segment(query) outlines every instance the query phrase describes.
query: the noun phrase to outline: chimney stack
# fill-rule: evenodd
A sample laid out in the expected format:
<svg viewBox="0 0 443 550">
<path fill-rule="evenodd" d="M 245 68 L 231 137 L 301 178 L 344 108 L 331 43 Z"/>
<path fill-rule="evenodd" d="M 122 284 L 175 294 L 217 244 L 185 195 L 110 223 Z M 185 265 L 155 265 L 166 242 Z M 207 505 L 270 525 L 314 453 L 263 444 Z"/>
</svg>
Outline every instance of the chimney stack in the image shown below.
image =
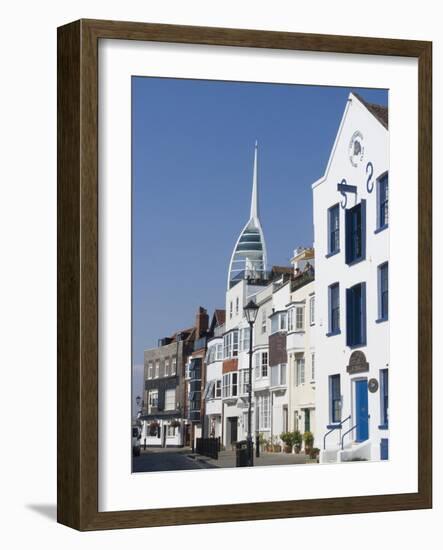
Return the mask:
<svg viewBox="0 0 443 550">
<path fill-rule="evenodd" d="M 207 310 L 200 306 L 197 310 L 195 328 L 196 326 L 196 337 L 199 338 L 205 333 L 207 332 L 209 324 L 209 318 L 207 312 Z"/>
</svg>

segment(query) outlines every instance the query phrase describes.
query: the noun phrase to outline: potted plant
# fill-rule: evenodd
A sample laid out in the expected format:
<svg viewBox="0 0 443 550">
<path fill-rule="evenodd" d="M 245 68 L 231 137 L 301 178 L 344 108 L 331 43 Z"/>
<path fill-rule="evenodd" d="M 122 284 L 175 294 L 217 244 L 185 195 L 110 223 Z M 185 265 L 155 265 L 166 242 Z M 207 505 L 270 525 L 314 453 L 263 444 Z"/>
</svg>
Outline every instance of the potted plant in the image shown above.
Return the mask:
<svg viewBox="0 0 443 550">
<path fill-rule="evenodd" d="M 284 448 L 284 452 L 287 453 L 291 453 L 294 443 L 294 433 L 292 432 L 285 432 L 280 435 L 280 439 L 282 440 L 285 445 Z"/>
<path fill-rule="evenodd" d="M 293 432 L 294 449 L 296 454 L 299 454 L 301 450 L 303 438 L 302 439 L 302 434 L 297 430 Z"/>
<path fill-rule="evenodd" d="M 263 433 L 261 432 L 259 432 L 258 439 L 259 446 L 261 451 L 266 450 L 267 445 L 267 441 L 265 438 Z"/>
<path fill-rule="evenodd" d="M 281 452 L 282 449 L 277 437 L 275 435 L 273 438 L 273 451 L 276 452 Z"/>
<path fill-rule="evenodd" d="M 320 450 L 321 449 L 317 448 L 314 447 L 310 449 L 309 457 L 318 461 L 318 458 Z"/>
<path fill-rule="evenodd" d="M 309 455 L 314 443 L 314 438 L 313 434 L 309 431 L 308 431 L 303 434 L 303 438 L 305 445 L 305 453 Z"/>
</svg>

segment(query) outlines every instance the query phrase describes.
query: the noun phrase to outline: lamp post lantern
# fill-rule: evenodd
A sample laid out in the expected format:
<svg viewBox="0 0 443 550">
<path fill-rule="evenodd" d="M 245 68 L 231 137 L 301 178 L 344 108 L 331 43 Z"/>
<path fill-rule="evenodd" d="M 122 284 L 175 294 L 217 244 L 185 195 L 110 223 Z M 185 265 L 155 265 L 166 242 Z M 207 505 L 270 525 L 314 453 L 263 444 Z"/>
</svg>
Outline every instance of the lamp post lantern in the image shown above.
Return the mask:
<svg viewBox="0 0 443 550">
<path fill-rule="evenodd" d="M 247 437 L 248 451 L 248 466 L 253 466 L 253 456 L 252 423 L 252 370 L 253 336 L 253 326 L 256 320 L 259 308 L 256 303 L 250 300 L 244 308 L 245 316 L 249 325 L 249 370 L 248 393 L 248 433 Z"/>
</svg>

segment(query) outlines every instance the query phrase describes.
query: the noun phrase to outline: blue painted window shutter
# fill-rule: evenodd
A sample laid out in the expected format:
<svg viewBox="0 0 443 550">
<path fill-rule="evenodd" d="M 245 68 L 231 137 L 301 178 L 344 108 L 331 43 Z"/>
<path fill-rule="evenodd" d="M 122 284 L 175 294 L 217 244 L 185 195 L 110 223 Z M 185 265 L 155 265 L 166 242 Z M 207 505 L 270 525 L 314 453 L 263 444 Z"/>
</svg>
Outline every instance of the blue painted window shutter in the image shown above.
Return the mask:
<svg viewBox="0 0 443 550">
<path fill-rule="evenodd" d="M 362 199 L 361 202 L 361 259 L 365 259 L 366 255 L 366 200 Z"/>
<path fill-rule="evenodd" d="M 388 408 L 389 390 L 388 373 L 388 369 L 380 369 L 380 404 L 381 408 L 380 415 L 381 424 L 386 428 L 388 428 L 389 421 L 388 420 Z"/>
<path fill-rule="evenodd" d="M 346 209 L 345 212 L 345 253 L 346 263 L 350 264 L 351 260 L 351 240 L 352 230 L 351 226 L 352 222 L 352 218 L 351 209 Z"/>
<path fill-rule="evenodd" d="M 348 288 L 350 289 L 346 289 L 346 342 L 348 346 L 353 345 L 352 339 L 353 340 L 351 331 L 354 323 L 354 318 L 353 313 L 354 309 L 353 298 L 353 293 L 352 288 Z"/>
<path fill-rule="evenodd" d="M 361 316 L 360 320 L 361 326 L 361 344 L 366 345 L 367 332 L 366 327 L 366 282 L 361 282 Z"/>
<path fill-rule="evenodd" d="M 346 341 L 348 346 L 362 345 L 366 345 L 366 283 L 364 282 L 356 285 L 346 290 L 346 319 L 347 323 L 346 330 Z"/>
</svg>

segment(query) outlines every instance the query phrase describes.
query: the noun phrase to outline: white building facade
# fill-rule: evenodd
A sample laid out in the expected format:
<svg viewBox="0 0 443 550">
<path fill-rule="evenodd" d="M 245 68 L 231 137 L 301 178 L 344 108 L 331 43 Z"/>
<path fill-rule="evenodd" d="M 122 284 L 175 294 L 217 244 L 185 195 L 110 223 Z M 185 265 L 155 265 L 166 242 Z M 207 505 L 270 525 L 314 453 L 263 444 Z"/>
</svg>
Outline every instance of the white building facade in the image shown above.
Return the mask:
<svg viewBox="0 0 443 550">
<path fill-rule="evenodd" d="M 237 441 L 246 439 L 248 426 L 248 411 L 249 355 L 250 329 L 245 317 L 243 309 L 246 304 L 263 286 L 252 284 L 246 280 L 240 280 L 226 292 L 226 315 L 225 330 L 223 338 L 222 394 L 223 410 L 223 428 L 222 441 L 224 446 L 229 449 Z M 254 415 L 254 402 L 251 409 Z"/>
<path fill-rule="evenodd" d="M 313 184 L 314 240 L 316 256 L 315 285 L 315 362 L 317 443 L 321 450 L 320 462 L 359 460 L 376 460 L 388 458 L 389 425 L 388 412 L 389 328 L 388 297 L 389 243 L 389 183 L 388 179 L 389 139 L 387 108 L 367 103 L 351 92 L 348 100 L 324 176 Z"/>
<path fill-rule="evenodd" d="M 314 253 L 312 249 L 301 249 L 295 251 L 292 263 L 297 276 L 290 283 L 289 287 L 290 293 L 287 305 L 288 317 L 287 350 L 289 370 L 288 384 L 289 388 L 289 423 L 290 431 L 298 431 L 302 434 L 309 432 L 314 436 L 314 447 L 318 447 L 318 437 L 316 425 L 315 362 L 315 324 L 316 320 L 315 295 Z"/>
<path fill-rule="evenodd" d="M 206 359 L 206 382 L 204 394 L 205 410 L 205 415 L 204 424 L 205 422 L 204 436 L 209 437 L 222 438 L 222 400 L 223 358 L 223 337 L 224 325 L 221 325 L 215 335 L 208 341 Z"/>
</svg>

